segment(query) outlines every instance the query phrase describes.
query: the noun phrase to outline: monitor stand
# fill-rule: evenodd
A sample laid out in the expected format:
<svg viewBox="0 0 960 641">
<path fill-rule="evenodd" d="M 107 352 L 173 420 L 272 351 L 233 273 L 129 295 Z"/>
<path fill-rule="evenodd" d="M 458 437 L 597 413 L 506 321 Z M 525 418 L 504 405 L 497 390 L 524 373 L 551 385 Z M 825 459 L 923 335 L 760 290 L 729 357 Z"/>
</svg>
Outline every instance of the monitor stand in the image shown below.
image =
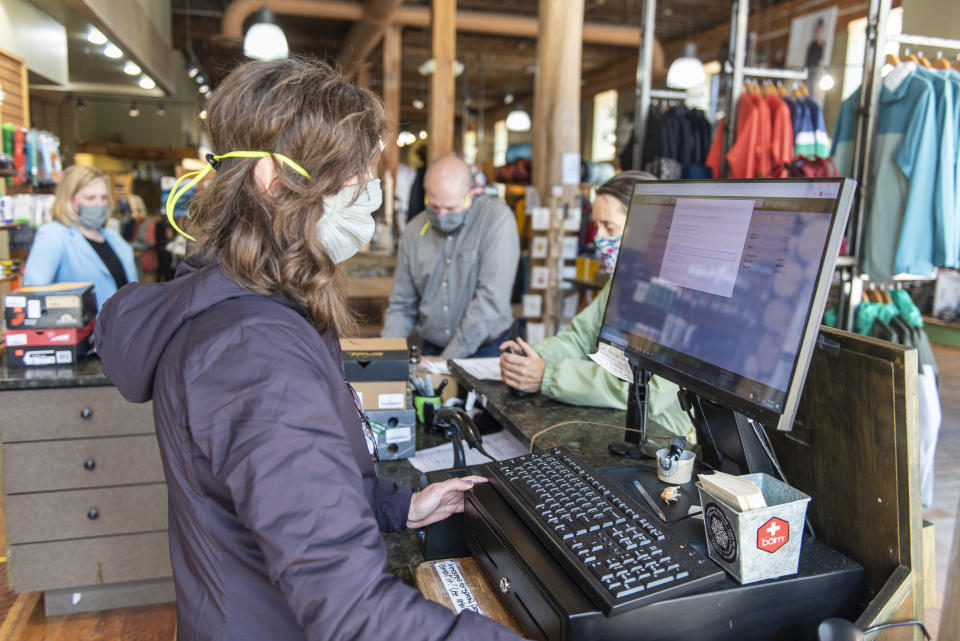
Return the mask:
<svg viewBox="0 0 960 641">
<path fill-rule="evenodd" d="M 642 459 L 651 459 L 656 458 L 644 450 L 647 440 L 647 420 L 648 386 L 651 376 L 650 372 L 640 368 L 637 364 L 630 363 L 634 381 L 630 386 L 628 394 L 626 422 L 625 426 L 631 430 L 626 432 L 623 441 L 616 441 L 609 444 L 608 449 L 611 454 L 625 458 Z"/>
<path fill-rule="evenodd" d="M 736 475 L 762 472 L 778 478 L 772 446 L 764 431 L 763 426 L 738 412 L 711 402 L 687 391 L 680 391 L 689 397 L 693 397 L 694 421 L 703 462 L 714 469 Z"/>
</svg>

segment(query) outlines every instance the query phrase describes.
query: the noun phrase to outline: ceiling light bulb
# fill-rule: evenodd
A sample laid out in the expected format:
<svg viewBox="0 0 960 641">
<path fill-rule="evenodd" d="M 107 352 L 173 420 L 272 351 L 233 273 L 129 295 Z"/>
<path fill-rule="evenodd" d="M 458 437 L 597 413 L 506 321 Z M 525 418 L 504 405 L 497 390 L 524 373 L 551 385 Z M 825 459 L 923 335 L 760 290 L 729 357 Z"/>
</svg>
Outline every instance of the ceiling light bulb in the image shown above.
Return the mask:
<svg viewBox="0 0 960 641">
<path fill-rule="evenodd" d="M 428 132 L 425 130 L 421 130 L 418 135 L 419 139 L 424 140 L 428 137 Z"/>
<path fill-rule="evenodd" d="M 140 74 L 141 69 L 135 62 L 131 61 L 127 61 L 124 65 L 123 70 L 126 74 L 133 76 Z"/>
<path fill-rule="evenodd" d="M 504 104 L 508 105 L 513 103 L 514 99 L 514 95 L 511 93 L 506 93 L 504 97 Z"/>
<path fill-rule="evenodd" d="M 209 86 L 208 85 L 204 85 L 199 88 L 199 92 L 204 95 L 208 94 L 211 90 Z"/>
<path fill-rule="evenodd" d="M 76 104 L 76 111 L 81 112 L 85 110 L 86 106 L 83 100 L 78 98 Z"/>
<path fill-rule="evenodd" d="M 412 106 L 416 109 L 418 110 L 422 110 L 425 106 L 425 104 L 423 100 L 419 99 L 415 99 L 412 102 Z"/>
<path fill-rule="evenodd" d="M 199 113 L 199 118 L 202 120 L 206 119 L 208 114 L 206 109 L 202 109 Z"/>
<path fill-rule="evenodd" d="M 140 109 L 136 105 L 136 104 L 132 102 L 128 113 L 130 117 L 135 118 L 140 115 Z"/>
<path fill-rule="evenodd" d="M 139 86 L 144 89 L 150 90 L 156 87 L 155 81 L 147 75 L 142 75 L 139 81 Z"/>
<path fill-rule="evenodd" d="M 244 55 L 251 58 L 263 60 L 286 58 L 289 54 L 289 47 L 282 29 L 276 24 L 273 13 L 270 9 L 265 7 L 259 13 L 254 24 L 246 32 L 243 45 Z"/>
<path fill-rule="evenodd" d="M 694 43 L 686 43 L 684 56 L 677 59 L 672 63 L 668 71 L 666 83 L 669 87 L 685 90 L 704 85 L 706 81 L 706 75 L 703 64 L 696 56 L 696 51 Z"/>
<path fill-rule="evenodd" d="M 521 106 L 508 114 L 506 121 L 507 131 L 525 132 L 530 130 L 531 126 L 531 119 L 528 113 L 523 110 Z"/>
<path fill-rule="evenodd" d="M 123 57 L 123 52 L 117 46 L 112 43 L 108 42 L 105 47 L 103 51 L 104 55 L 110 58 L 116 59 Z"/>
<path fill-rule="evenodd" d="M 398 138 L 398 143 L 402 146 L 412 144 L 416 141 L 416 136 L 411 132 L 407 130 L 404 130 L 399 133 Z"/>
<path fill-rule="evenodd" d="M 163 103 L 159 103 L 157 107 L 156 114 L 157 116 L 162 117 L 166 115 L 166 109 Z"/>
<path fill-rule="evenodd" d="M 195 65 L 191 65 L 188 69 L 188 77 L 191 78 L 195 78 L 199 73 L 199 68 Z"/>
<path fill-rule="evenodd" d="M 88 29 L 86 37 L 89 42 L 93 44 L 98 45 L 106 44 L 108 40 L 105 35 L 96 28 L 91 25 Z"/>
<path fill-rule="evenodd" d="M 832 75 L 828 74 L 824 74 L 819 81 L 819 85 L 820 89 L 824 91 L 828 91 L 832 89 L 835 85 L 835 81 Z"/>
</svg>

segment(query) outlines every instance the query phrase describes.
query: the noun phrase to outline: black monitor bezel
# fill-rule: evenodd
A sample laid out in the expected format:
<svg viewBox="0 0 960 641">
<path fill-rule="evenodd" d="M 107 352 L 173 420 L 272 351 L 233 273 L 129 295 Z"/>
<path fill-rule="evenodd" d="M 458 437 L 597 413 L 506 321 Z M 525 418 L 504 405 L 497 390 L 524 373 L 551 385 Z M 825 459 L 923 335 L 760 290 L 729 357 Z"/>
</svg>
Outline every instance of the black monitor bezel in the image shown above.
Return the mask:
<svg viewBox="0 0 960 641">
<path fill-rule="evenodd" d="M 688 186 L 693 184 L 714 185 L 724 183 L 770 185 L 776 183 L 820 183 L 840 184 L 831 218 L 831 224 L 826 247 L 821 259 L 813 297 L 804 322 L 804 327 L 781 413 L 742 397 L 603 337 L 610 300 L 609 296 L 597 340 L 624 351 L 631 362 L 704 398 L 738 412 L 763 424 L 781 431 L 791 431 L 821 322 L 812 320 L 822 318 L 854 195 L 856 181 L 844 178 L 812 178 L 806 179 L 696 180 L 638 181 L 635 186 L 622 238 L 627 238 L 630 224 L 629 212 L 635 198 L 649 184 L 674 184 Z M 610 284 L 611 292 L 616 283 L 618 268 L 614 269 Z M 615 332 L 624 333 L 619 329 L 611 327 Z"/>
</svg>

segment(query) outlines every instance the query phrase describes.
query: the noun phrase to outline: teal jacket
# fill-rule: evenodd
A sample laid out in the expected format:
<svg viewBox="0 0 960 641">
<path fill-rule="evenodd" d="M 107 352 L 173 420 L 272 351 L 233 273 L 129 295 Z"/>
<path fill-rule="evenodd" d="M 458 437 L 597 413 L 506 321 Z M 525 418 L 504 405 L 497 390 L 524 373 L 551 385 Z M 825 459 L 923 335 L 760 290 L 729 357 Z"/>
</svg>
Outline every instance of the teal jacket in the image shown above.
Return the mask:
<svg viewBox="0 0 960 641">
<path fill-rule="evenodd" d="M 533 348 L 546 362 L 540 393 L 573 405 L 626 409 L 629 384 L 609 373 L 589 359 L 588 354 L 595 352 L 610 287 L 609 281 L 589 305 L 576 316 L 567 330 L 537 343 Z M 683 435 L 691 443 L 695 443 L 695 430 L 690 420 L 680 407 L 677 397 L 678 386 L 654 375 L 648 386 L 648 417 L 650 433 L 656 434 Z"/>
</svg>

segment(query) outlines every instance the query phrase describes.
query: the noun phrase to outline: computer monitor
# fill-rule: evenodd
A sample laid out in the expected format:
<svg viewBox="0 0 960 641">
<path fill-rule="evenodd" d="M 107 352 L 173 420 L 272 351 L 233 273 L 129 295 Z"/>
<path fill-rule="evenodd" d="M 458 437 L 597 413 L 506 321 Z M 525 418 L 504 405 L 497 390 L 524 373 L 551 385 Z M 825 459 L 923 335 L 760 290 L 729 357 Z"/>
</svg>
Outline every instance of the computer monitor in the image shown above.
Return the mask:
<svg viewBox="0 0 960 641">
<path fill-rule="evenodd" d="M 632 364 L 673 382 L 702 399 L 774 429 L 789 430 L 792 426 L 825 306 L 854 191 L 855 181 L 839 178 L 799 180 L 693 181 L 638 182 L 635 187 L 599 339 L 624 350 Z"/>
</svg>

